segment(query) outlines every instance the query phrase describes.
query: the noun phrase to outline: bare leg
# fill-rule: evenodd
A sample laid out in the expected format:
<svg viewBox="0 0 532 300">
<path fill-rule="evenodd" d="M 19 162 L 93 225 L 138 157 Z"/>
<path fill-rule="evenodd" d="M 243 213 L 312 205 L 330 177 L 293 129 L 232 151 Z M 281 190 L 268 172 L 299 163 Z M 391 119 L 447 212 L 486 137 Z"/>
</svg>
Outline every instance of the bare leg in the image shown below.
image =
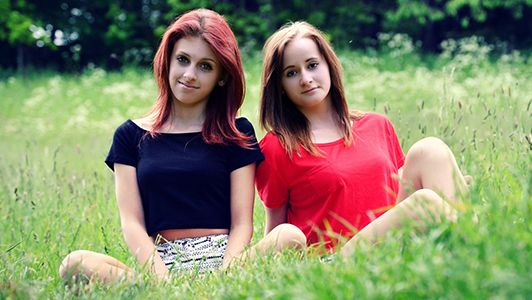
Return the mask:
<svg viewBox="0 0 532 300">
<path fill-rule="evenodd" d="M 86 280 L 90 282 L 97 280 L 103 283 L 108 283 L 120 278 L 125 278 L 129 279 L 134 274 L 133 270 L 113 257 L 95 252 L 83 250 L 76 250 L 78 251 L 71 252 L 62 262 L 59 269 L 59 274 L 64 281 L 68 283 Z"/>
<path fill-rule="evenodd" d="M 296 249 L 301 249 L 305 248 L 306 244 L 306 237 L 300 229 L 294 225 L 286 223 L 284 223 L 277 226 L 269 233 L 258 243 L 254 246 L 255 248 L 253 252 L 263 255 L 272 250 L 272 249 L 276 252 L 280 252 L 287 248 Z"/>
<path fill-rule="evenodd" d="M 404 222 L 411 221 L 415 221 L 420 230 L 425 230 L 427 222 L 434 222 L 438 223 L 442 221 L 442 217 L 453 222 L 457 221 L 457 212 L 450 204 L 443 200 L 440 196 L 430 189 L 423 189 L 417 191 L 409 197 L 391 209 L 369 224 L 360 231 L 343 246 L 339 253 L 342 257 L 349 257 L 354 251 L 359 242 L 363 242 L 371 245 L 379 243 L 391 229 L 400 228 Z"/>
<path fill-rule="evenodd" d="M 409 220 L 416 221 L 421 230 L 426 228 L 426 222 L 441 222 L 441 217 L 454 222 L 457 220 L 457 209 L 461 210 L 464 208 L 463 197 L 467 191 L 467 184 L 471 178 L 464 178 L 459 169 L 453 154 L 444 142 L 436 138 L 426 138 L 414 144 L 407 154 L 401 177 L 401 182 L 397 199 L 397 205 L 364 228 L 346 243 L 340 251 L 340 255 L 346 257 L 353 253 L 357 244 L 362 241 L 372 244 L 379 242 L 390 229 L 401 227 L 402 223 Z"/>
<path fill-rule="evenodd" d="M 401 202 L 414 192 L 421 189 L 431 189 L 440 195 L 454 207 L 461 210 L 463 206 L 462 196 L 467 192 L 467 184 L 466 180 L 459 169 L 453 154 L 444 142 L 434 137 L 430 137 L 421 140 L 414 144 L 408 152 L 406 158 L 401 179 L 397 202 Z"/>
</svg>

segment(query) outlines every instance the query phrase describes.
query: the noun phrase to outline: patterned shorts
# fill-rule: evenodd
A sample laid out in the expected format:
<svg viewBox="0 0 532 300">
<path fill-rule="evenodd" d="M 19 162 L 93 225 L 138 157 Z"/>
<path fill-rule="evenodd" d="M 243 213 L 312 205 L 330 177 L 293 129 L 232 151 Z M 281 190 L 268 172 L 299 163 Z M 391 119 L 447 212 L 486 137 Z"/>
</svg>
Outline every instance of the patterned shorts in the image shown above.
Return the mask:
<svg viewBox="0 0 532 300">
<path fill-rule="evenodd" d="M 216 270 L 221 267 L 228 239 L 228 234 L 222 234 L 220 235 L 213 235 L 194 238 L 186 238 L 163 243 L 157 246 L 157 251 L 165 264 L 172 273 L 179 273 L 185 271 L 196 271 L 203 272 Z"/>
</svg>

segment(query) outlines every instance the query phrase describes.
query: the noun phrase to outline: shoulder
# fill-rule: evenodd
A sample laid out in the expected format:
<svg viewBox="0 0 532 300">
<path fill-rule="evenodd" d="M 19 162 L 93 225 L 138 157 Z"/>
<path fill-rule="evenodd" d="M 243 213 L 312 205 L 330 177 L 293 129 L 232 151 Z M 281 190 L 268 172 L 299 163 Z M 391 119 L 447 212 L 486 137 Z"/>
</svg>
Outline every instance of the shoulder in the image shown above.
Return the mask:
<svg viewBox="0 0 532 300">
<path fill-rule="evenodd" d="M 378 113 L 372 112 L 365 112 L 362 117 L 358 118 L 353 121 L 353 127 L 356 127 L 361 125 L 370 124 L 374 124 L 372 125 L 379 124 L 388 126 L 392 125 L 389 119 L 384 115 Z"/>
<path fill-rule="evenodd" d="M 388 118 L 386 116 L 379 113 L 373 112 L 364 112 L 362 116 L 356 120 L 361 120 L 368 121 L 370 120 L 375 121 L 373 120 L 380 121 L 387 121 L 389 122 Z"/>
<path fill-rule="evenodd" d="M 277 170 L 292 162 L 288 154 L 284 148 L 281 144 L 277 136 L 270 132 L 269 132 L 260 140 L 259 144 L 261 151 L 264 156 L 264 160 L 269 167 L 266 169 L 272 169 Z M 264 171 L 264 167 L 259 170 Z M 259 166 L 263 164 L 261 163 Z"/>
<path fill-rule="evenodd" d="M 270 132 L 268 132 L 262 139 L 260 142 L 261 146 L 262 149 L 263 145 L 265 147 L 269 147 L 277 145 L 280 145 L 279 141 L 277 137 L 277 136 Z"/>
<path fill-rule="evenodd" d="M 243 117 L 239 117 L 235 119 L 235 123 L 236 127 L 239 131 L 243 133 L 254 132 L 254 129 L 252 124 L 247 118 Z"/>
<path fill-rule="evenodd" d="M 269 156 L 286 155 L 286 152 L 284 148 L 280 143 L 278 137 L 270 132 L 268 132 L 259 143 L 260 147 L 262 151 L 265 156 Z"/>
<path fill-rule="evenodd" d="M 142 130 L 133 120 L 129 119 L 127 120 L 117 127 L 116 132 L 119 133 L 127 133 L 136 132 Z"/>
<path fill-rule="evenodd" d="M 148 116 L 147 117 L 141 118 L 140 119 L 128 120 L 129 121 L 134 125 L 139 128 L 145 131 L 149 131 L 153 128 L 152 127 L 154 121 L 152 117 Z"/>
<path fill-rule="evenodd" d="M 146 130 L 145 130 L 140 127 L 133 121 L 129 119 L 117 127 L 114 134 L 114 139 L 117 140 L 132 140 L 132 139 L 136 140 L 142 137 L 146 132 Z"/>
</svg>

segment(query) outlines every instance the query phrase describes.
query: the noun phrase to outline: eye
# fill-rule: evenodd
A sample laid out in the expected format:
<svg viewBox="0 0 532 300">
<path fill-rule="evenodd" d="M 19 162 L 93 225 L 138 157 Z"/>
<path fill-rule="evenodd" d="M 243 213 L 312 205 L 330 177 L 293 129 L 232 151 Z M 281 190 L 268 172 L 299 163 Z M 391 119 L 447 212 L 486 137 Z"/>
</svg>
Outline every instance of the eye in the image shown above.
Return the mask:
<svg viewBox="0 0 532 300">
<path fill-rule="evenodd" d="M 309 62 L 308 69 L 313 69 L 318 67 L 319 63 L 315 62 L 311 62 L 310 64 Z"/>
<path fill-rule="evenodd" d="M 286 73 L 286 77 L 287 77 L 289 78 L 294 76 L 298 73 L 294 70 L 288 70 Z"/>
<path fill-rule="evenodd" d="M 189 62 L 189 59 L 186 57 L 181 55 L 177 57 L 177 61 L 180 63 L 185 64 Z"/>
<path fill-rule="evenodd" d="M 206 70 L 208 71 L 213 69 L 211 65 L 208 63 L 201 63 L 200 66 L 201 69 Z"/>
</svg>

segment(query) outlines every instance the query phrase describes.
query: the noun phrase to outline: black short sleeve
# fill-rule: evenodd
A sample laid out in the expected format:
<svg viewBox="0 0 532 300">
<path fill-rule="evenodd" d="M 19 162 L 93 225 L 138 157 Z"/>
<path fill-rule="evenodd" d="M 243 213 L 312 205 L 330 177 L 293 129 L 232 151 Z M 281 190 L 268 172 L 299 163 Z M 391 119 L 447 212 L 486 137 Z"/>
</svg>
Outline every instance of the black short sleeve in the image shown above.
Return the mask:
<svg viewBox="0 0 532 300">
<path fill-rule="evenodd" d="M 136 168 L 139 154 L 139 143 L 144 134 L 131 120 L 128 120 L 117 128 L 114 134 L 112 145 L 105 161 L 105 162 L 114 172 L 114 163 L 118 163 L 132 166 Z"/>
<path fill-rule="evenodd" d="M 229 169 L 233 171 L 254 162 L 260 163 L 264 158 L 256 139 L 254 129 L 251 123 L 245 118 L 242 117 L 235 120 L 235 124 L 238 130 L 242 133 L 253 138 L 249 141 L 252 143 L 248 149 L 236 146 L 236 145 L 231 147 L 229 162 Z"/>
</svg>

